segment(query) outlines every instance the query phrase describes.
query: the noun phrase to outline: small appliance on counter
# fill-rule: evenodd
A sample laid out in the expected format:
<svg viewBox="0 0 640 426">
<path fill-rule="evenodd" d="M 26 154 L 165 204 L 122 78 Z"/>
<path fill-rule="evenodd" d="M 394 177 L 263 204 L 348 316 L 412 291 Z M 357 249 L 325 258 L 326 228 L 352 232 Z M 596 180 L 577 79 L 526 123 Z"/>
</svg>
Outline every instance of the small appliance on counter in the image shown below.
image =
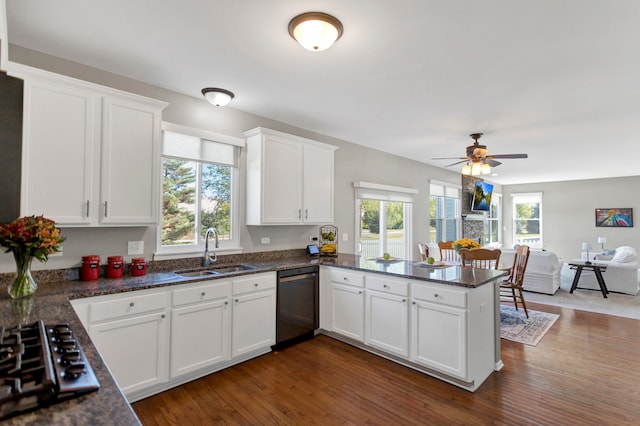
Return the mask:
<svg viewBox="0 0 640 426">
<path fill-rule="evenodd" d="M 41 320 L 34 323 L 9 327 L 0 327 L 0 380 L 3 390 L 0 400 L 0 420 L 28 411 L 87 393 L 99 389 L 99 383 L 81 348 L 68 324 L 45 325 Z"/>
</svg>

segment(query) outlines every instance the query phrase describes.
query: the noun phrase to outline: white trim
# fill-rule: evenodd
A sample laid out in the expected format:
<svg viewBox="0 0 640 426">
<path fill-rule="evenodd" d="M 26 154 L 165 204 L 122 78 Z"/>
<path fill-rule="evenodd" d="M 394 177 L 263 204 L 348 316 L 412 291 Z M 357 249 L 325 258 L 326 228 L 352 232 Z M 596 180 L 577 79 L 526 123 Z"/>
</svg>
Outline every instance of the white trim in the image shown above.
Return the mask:
<svg viewBox="0 0 640 426">
<path fill-rule="evenodd" d="M 226 135 L 201 129 L 191 127 L 165 121 L 162 121 L 161 127 L 163 131 L 169 131 L 197 137 L 210 141 L 223 143 L 241 147 L 245 147 L 245 139 Z"/>
<path fill-rule="evenodd" d="M 8 59 L 9 55 L 8 48 L 8 35 L 6 13 L 6 0 L 0 0 L 0 70 L 3 71 L 7 70 Z"/>
<path fill-rule="evenodd" d="M 358 188 L 362 188 L 373 189 L 392 192 L 400 192 L 404 193 L 417 194 L 419 189 L 411 188 L 394 186 L 382 184 L 373 183 L 361 181 L 353 181 L 353 187 Z"/>
</svg>

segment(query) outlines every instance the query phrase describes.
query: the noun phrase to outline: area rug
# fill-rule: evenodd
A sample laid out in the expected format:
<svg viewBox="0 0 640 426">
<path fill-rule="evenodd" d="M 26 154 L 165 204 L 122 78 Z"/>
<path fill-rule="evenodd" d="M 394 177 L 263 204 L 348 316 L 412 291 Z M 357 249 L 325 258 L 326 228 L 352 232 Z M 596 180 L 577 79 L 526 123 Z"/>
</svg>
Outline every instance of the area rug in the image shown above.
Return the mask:
<svg viewBox="0 0 640 426">
<path fill-rule="evenodd" d="M 536 346 L 546 333 L 559 317 L 560 315 L 528 310 L 529 318 L 526 317 L 523 309 L 516 310 L 513 306 L 506 306 L 500 305 L 500 320 L 501 338 L 502 338 L 529 345 Z"/>
</svg>

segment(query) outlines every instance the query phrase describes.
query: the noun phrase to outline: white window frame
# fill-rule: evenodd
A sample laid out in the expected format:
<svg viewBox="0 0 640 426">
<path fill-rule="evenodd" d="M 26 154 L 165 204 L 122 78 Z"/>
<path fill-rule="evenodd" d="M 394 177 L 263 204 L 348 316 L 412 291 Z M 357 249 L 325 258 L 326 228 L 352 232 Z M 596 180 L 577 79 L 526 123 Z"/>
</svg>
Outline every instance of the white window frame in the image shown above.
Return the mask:
<svg viewBox="0 0 640 426">
<path fill-rule="evenodd" d="M 412 231 L 414 195 L 418 193 L 418 189 L 366 182 L 358 181 L 353 183 L 355 198 L 355 229 L 357 234 L 354 239 L 354 251 L 357 255 L 361 252 L 358 245 L 361 238 L 360 232 L 361 228 L 360 217 L 360 200 L 375 200 L 383 202 L 387 201 L 404 203 L 404 209 L 403 226 L 405 238 L 405 256 L 408 260 L 413 258 L 413 233 Z M 381 252 L 386 245 L 386 232 L 381 232 L 383 243 L 380 247 Z M 386 209 L 381 212 L 380 219 L 382 223 L 386 223 L 385 213 Z M 382 256 L 383 252 L 378 255 Z"/>
<path fill-rule="evenodd" d="M 219 241 L 219 248 L 215 249 L 216 253 L 232 254 L 243 252 L 240 243 L 240 189 L 242 172 L 239 159 L 240 151 L 245 145 L 244 139 L 234 137 L 204 130 L 167 122 L 163 122 L 162 126 L 164 142 L 164 132 L 168 131 L 236 147 L 236 166 L 232 166 L 231 177 L 231 209 L 230 213 L 231 219 L 231 239 Z M 173 246 L 162 246 L 162 216 L 163 212 L 162 205 L 163 201 L 162 182 L 160 182 L 159 213 L 159 221 L 156 234 L 156 254 L 158 259 L 165 259 L 203 256 L 205 243 L 200 234 L 199 223 L 199 209 L 196 210 L 196 224 L 198 228 L 196 234 L 196 244 Z M 196 186 L 196 198 L 200 199 L 200 185 Z M 210 240 L 210 250 L 214 247 Z M 160 163 L 163 156 L 161 149 Z M 179 158 L 170 154 L 169 156 L 173 158 Z M 190 161 L 198 160 L 184 158 Z M 163 176 L 159 176 L 160 181 Z"/>
<path fill-rule="evenodd" d="M 538 220 L 539 224 L 540 237 L 538 242 L 524 242 L 521 244 L 527 245 L 532 248 L 537 248 L 541 249 L 544 247 L 543 228 L 543 192 L 533 192 L 531 193 L 517 193 L 511 194 L 512 200 L 512 242 L 514 245 L 518 244 L 516 234 L 517 227 L 516 226 L 516 212 L 517 214 L 516 204 L 537 203 L 539 204 L 539 216 Z"/>
<path fill-rule="evenodd" d="M 431 180 L 429 183 L 429 194 L 428 205 L 430 206 L 432 196 L 433 197 L 438 197 L 442 205 L 441 211 L 445 211 L 444 204 L 444 198 L 452 198 L 457 200 L 454 217 L 445 217 L 447 216 L 431 218 L 430 216 L 430 212 L 427 212 L 428 220 L 427 226 L 428 230 L 428 243 L 433 245 L 438 243 L 430 240 L 431 219 L 437 219 L 444 220 L 443 224 L 443 234 L 446 235 L 447 227 L 446 229 L 447 220 L 455 219 L 455 229 L 456 239 L 460 238 L 462 225 L 461 210 L 461 196 L 462 186 L 450 183 Z"/>
<path fill-rule="evenodd" d="M 491 209 L 487 217 L 487 231 L 488 238 L 487 245 L 501 245 L 503 240 L 502 235 L 502 195 L 499 193 L 493 192 L 492 197 L 491 204 L 496 205 L 497 217 L 491 217 Z M 496 222 L 498 231 L 497 241 L 492 241 L 491 226 L 491 222 Z"/>
</svg>

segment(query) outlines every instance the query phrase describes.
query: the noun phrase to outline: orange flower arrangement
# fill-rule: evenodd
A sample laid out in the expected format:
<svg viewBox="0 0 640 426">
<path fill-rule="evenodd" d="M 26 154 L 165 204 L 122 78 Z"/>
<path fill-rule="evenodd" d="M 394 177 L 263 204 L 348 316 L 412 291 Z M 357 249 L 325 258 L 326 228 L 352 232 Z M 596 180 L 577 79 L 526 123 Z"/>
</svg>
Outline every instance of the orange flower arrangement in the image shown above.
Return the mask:
<svg viewBox="0 0 640 426">
<path fill-rule="evenodd" d="M 36 258 L 41 262 L 47 262 L 49 255 L 59 251 L 59 245 L 66 239 L 60 236 L 60 230 L 55 226 L 55 222 L 42 216 L 24 216 L 10 223 L 0 225 L 0 245 L 4 247 L 6 253 L 11 252 L 16 262 L 17 271 L 15 279 L 9 287 L 9 295 L 14 298 L 27 296 L 36 292 L 37 286 L 31 275 L 30 268 L 32 259 Z"/>
<path fill-rule="evenodd" d="M 479 248 L 480 244 L 476 241 L 468 238 L 465 238 L 454 241 L 451 246 L 457 251 L 458 251 L 462 248 L 472 249 L 475 248 Z"/>
</svg>

